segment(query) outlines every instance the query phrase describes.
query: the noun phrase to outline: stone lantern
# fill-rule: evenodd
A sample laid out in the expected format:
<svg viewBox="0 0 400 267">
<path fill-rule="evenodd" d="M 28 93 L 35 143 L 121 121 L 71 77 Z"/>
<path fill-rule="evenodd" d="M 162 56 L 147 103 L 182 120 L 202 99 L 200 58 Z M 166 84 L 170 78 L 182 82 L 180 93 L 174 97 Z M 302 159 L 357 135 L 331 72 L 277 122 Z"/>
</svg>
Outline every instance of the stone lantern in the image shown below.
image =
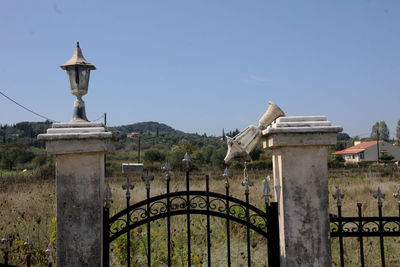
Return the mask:
<svg viewBox="0 0 400 267">
<path fill-rule="evenodd" d="M 85 104 L 81 97 L 86 94 L 87 94 L 88 90 L 90 71 L 96 69 L 95 66 L 88 62 L 83 56 L 82 51 L 79 45 L 79 42 L 77 42 L 77 46 L 70 60 L 60 66 L 62 69 L 66 70 L 69 78 L 70 89 L 72 94 L 78 98 L 74 102 L 74 106 L 73 117 L 72 121 L 78 121 L 86 122 L 88 121 L 86 115 L 85 108 Z"/>
</svg>

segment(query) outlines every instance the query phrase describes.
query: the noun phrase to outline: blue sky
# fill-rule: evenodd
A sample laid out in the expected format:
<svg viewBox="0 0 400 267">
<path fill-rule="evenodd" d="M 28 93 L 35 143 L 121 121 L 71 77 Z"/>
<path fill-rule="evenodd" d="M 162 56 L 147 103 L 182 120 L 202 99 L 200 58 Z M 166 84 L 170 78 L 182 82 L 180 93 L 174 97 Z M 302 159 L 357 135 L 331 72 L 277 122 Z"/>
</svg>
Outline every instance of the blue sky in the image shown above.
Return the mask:
<svg viewBox="0 0 400 267">
<path fill-rule="evenodd" d="M 79 41 L 85 58 L 98 68 L 92 72 L 88 93 L 84 98 L 89 120 L 94 120 L 107 111 L 108 123 L 113 126 L 143 121 L 159 121 L 183 131 L 220 135 L 222 130 L 242 129 L 251 124 L 256 124 L 267 108 L 267 102 L 272 99 L 289 115 L 326 115 L 334 124 L 344 126 L 344 131 L 351 135 L 369 136 L 372 125 L 377 121 L 385 120 L 394 136 L 397 122 L 400 118 L 400 1 L 256 1 L 87 1 L 36 1 L 2 0 L 0 4 L 0 91 L 40 114 L 58 121 L 70 121 L 74 97 L 69 92 L 67 74 L 58 67 L 71 57 L 77 41 Z M 0 96 L 0 124 L 42 120 Z"/>
</svg>

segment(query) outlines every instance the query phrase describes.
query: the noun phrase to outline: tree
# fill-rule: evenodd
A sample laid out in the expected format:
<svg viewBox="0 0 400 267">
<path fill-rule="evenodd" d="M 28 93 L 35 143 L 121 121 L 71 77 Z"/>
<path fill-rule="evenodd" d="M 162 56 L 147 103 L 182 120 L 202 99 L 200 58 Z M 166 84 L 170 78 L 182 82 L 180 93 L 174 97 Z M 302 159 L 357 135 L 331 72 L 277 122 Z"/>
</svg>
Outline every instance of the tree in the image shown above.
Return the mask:
<svg viewBox="0 0 400 267">
<path fill-rule="evenodd" d="M 165 161 L 166 155 L 162 151 L 155 149 L 148 149 L 144 154 L 144 161 L 147 162 L 151 163 L 156 162 L 161 162 Z"/>
<path fill-rule="evenodd" d="M 186 152 L 182 147 L 178 146 L 175 146 L 168 154 L 167 160 L 168 160 L 174 169 L 178 169 L 183 166 L 182 162 L 182 158 L 183 159 Z"/>
<path fill-rule="evenodd" d="M 380 121 L 382 122 L 376 122 L 372 127 L 371 133 L 370 137 L 373 139 L 378 139 L 378 135 L 379 135 L 379 139 L 382 140 L 388 141 L 390 136 L 390 133 L 385 121 Z"/>
<path fill-rule="evenodd" d="M 201 150 L 202 155 L 204 159 L 205 163 L 209 164 L 211 162 L 211 158 L 214 152 L 215 148 L 213 146 L 209 145 L 204 147 Z"/>
<path fill-rule="evenodd" d="M 400 145 L 400 119 L 397 124 L 396 131 L 396 135 L 398 144 Z"/>
<path fill-rule="evenodd" d="M 370 136 L 372 139 L 377 139 L 378 137 L 378 132 L 380 132 L 379 129 L 379 122 L 376 122 L 372 127 L 371 133 Z"/>
<path fill-rule="evenodd" d="M 390 133 L 388 127 L 385 122 L 386 121 L 382 121 L 379 123 L 380 133 L 380 137 L 382 140 L 389 141 L 390 135 Z"/>
<path fill-rule="evenodd" d="M 218 150 L 214 150 L 210 160 L 212 165 L 217 167 L 222 168 L 225 166 L 224 158 L 226 154 L 226 150 L 224 149 L 216 149 Z"/>
</svg>

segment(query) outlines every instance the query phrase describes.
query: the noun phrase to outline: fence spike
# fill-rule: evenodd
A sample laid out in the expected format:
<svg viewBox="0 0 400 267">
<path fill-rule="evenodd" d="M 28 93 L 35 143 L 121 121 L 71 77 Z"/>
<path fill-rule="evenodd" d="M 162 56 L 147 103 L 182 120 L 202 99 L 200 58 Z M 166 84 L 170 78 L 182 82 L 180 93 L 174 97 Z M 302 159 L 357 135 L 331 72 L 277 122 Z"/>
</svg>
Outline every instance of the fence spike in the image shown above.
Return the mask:
<svg viewBox="0 0 400 267">
<path fill-rule="evenodd" d="M 162 171 L 164 171 L 168 173 L 171 169 L 171 166 L 169 162 L 167 161 L 163 167 L 162 166 Z"/>
<path fill-rule="evenodd" d="M 263 197 L 265 198 L 265 202 L 268 206 L 269 204 L 269 200 L 271 196 L 270 195 L 270 189 L 269 185 L 270 181 L 270 176 L 268 175 L 266 179 L 263 180 Z"/>
<path fill-rule="evenodd" d="M 226 179 L 227 179 L 232 177 L 232 175 L 229 171 L 227 167 L 226 167 L 222 176 Z"/>
<path fill-rule="evenodd" d="M 166 172 L 166 181 L 169 181 L 170 179 L 170 175 L 169 171 L 172 169 L 170 163 L 167 161 L 163 167 L 161 168 L 163 172 Z"/>
<path fill-rule="evenodd" d="M 151 175 L 150 176 L 149 171 L 147 171 L 145 176 L 142 177 L 143 180 L 146 181 L 146 188 L 150 188 L 150 180 L 151 182 L 154 178 L 155 177 Z"/>
<path fill-rule="evenodd" d="M 380 188 L 381 187 L 378 187 L 377 192 L 373 194 L 373 197 L 378 199 L 378 206 L 382 206 L 382 199 L 386 198 L 385 197 L 385 194 L 383 194 Z"/>
<path fill-rule="evenodd" d="M 338 207 L 342 206 L 341 198 L 342 199 L 344 198 L 344 194 L 341 193 L 341 189 L 337 188 L 336 193 L 332 195 L 335 200 L 337 200 L 337 205 Z"/>
<path fill-rule="evenodd" d="M 249 186 L 253 186 L 253 182 L 251 182 L 248 176 L 247 168 L 247 164 L 245 161 L 244 166 L 243 177 L 242 186 L 245 186 L 245 192 L 248 193 L 249 191 Z"/>
<path fill-rule="evenodd" d="M 182 161 L 183 162 L 184 162 L 187 169 L 189 169 L 191 161 L 191 159 L 188 153 L 186 152 Z"/>
<path fill-rule="evenodd" d="M 131 191 L 134 187 L 135 186 L 131 184 L 128 177 L 127 178 L 126 182 L 123 186 L 122 184 L 122 189 L 126 190 L 126 198 L 130 198 L 131 194 L 130 193 L 130 189 Z"/>
<path fill-rule="evenodd" d="M 232 175 L 229 171 L 227 167 L 226 167 L 223 174 L 222 175 L 225 179 L 225 186 L 228 187 L 229 187 L 229 178 L 233 177 L 232 176 Z"/>
</svg>

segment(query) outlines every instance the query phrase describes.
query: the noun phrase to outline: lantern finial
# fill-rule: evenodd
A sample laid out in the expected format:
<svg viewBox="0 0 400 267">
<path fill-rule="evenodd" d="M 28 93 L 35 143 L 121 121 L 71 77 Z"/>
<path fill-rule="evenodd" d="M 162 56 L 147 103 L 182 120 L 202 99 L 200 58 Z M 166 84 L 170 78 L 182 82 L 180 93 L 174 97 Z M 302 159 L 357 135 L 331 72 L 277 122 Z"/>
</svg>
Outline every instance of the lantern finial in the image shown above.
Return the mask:
<svg viewBox="0 0 400 267">
<path fill-rule="evenodd" d="M 72 57 L 65 63 L 60 67 L 64 70 L 66 70 L 68 75 L 71 93 L 77 97 L 74 103 L 73 117 L 72 121 L 77 122 L 87 122 L 88 120 L 86 116 L 85 105 L 82 96 L 86 95 L 88 90 L 90 71 L 96 69 L 95 66 L 88 62 L 84 57 L 78 41 Z"/>
</svg>

